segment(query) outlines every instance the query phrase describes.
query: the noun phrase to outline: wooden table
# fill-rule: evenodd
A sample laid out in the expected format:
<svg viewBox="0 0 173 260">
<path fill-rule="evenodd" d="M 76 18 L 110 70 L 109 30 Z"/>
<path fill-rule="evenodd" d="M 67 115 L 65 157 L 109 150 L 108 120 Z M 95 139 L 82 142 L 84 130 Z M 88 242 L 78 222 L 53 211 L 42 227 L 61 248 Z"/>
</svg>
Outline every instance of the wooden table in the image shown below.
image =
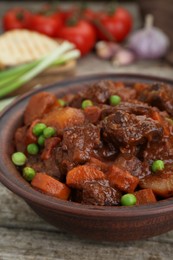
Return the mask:
<svg viewBox="0 0 173 260">
<path fill-rule="evenodd" d="M 173 251 L 173 231 L 159 236 L 141 241 L 124 243 L 116 243 L 96 242 L 81 240 L 69 234 L 56 229 L 45 222 L 32 211 L 25 203 L 25 202 L 4 187 L 0 183 L 0 260 L 74 260 L 100 260 L 104 259 L 113 260 L 141 260 L 145 259 L 150 260 L 167 260 L 172 259 Z M 128 67 L 124 67 L 114 68 L 109 62 L 100 60 L 93 54 L 79 60 L 75 75 L 82 75 L 111 72 L 139 73 L 142 74 L 153 75 L 173 78 L 172 68 L 166 64 L 161 62 L 143 62 L 137 63 Z"/>
</svg>

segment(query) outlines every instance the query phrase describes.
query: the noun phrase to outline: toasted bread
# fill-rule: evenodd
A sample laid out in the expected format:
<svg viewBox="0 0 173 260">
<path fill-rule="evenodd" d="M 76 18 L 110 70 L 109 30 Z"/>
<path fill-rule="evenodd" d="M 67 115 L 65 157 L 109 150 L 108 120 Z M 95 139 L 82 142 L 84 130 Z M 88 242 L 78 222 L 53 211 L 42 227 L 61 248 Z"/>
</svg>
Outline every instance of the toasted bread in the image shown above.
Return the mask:
<svg viewBox="0 0 173 260">
<path fill-rule="evenodd" d="M 38 59 L 48 54 L 56 48 L 59 44 L 57 41 L 52 39 L 47 36 L 43 35 L 39 33 L 27 30 L 16 29 L 11 31 L 6 32 L 1 36 L 0 37 L 0 68 L 6 68 L 4 67 L 14 66 L 33 61 L 34 60 Z"/>
</svg>

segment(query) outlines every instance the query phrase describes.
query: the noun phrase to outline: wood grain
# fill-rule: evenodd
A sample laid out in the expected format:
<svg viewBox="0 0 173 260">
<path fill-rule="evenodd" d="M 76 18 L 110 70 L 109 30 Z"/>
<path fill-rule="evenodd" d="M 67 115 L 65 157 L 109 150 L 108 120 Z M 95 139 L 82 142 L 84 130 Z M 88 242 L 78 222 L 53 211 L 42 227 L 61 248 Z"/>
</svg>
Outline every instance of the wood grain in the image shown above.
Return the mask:
<svg viewBox="0 0 173 260">
<path fill-rule="evenodd" d="M 123 243 L 98 243 L 90 241 L 81 240 L 66 233 L 58 230 L 50 226 L 39 218 L 36 214 L 32 212 L 29 208 L 21 199 L 14 195 L 4 187 L 0 186 L 1 209 L 0 220 L 0 259 L 4 260 L 8 259 L 9 260 L 16 259 L 37 260 L 44 259 L 42 260 L 65 259 L 72 260 L 81 259 L 85 260 L 89 259 L 98 260 L 106 259 L 113 260 L 113 259 L 128 260 L 132 259 L 137 260 L 143 259 L 156 260 L 165 260 L 172 259 L 173 247 L 173 231 L 166 234 L 142 241 Z"/>
</svg>

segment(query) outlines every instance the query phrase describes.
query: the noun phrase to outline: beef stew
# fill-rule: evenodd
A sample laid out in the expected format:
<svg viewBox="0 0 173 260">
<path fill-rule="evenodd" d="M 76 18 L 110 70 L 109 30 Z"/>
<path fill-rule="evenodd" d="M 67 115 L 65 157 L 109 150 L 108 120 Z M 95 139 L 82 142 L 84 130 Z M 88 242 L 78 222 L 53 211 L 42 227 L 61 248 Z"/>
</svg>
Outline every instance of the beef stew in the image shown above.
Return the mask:
<svg viewBox="0 0 173 260">
<path fill-rule="evenodd" d="M 51 196 L 84 204 L 107 206 L 123 206 L 122 199 L 124 195 L 133 195 L 136 199 L 127 205 L 141 205 L 155 202 L 173 196 L 173 124 L 172 118 L 173 112 L 173 88 L 168 85 L 160 84 L 149 84 L 137 83 L 129 87 L 121 82 L 101 81 L 93 84 L 73 95 L 69 94 L 59 99 L 53 94 L 42 92 L 35 95 L 31 98 L 25 110 L 23 126 L 17 129 L 14 138 L 17 153 L 25 153 L 26 159 L 22 166 L 14 162 L 23 175 L 31 168 L 35 171 L 30 185 L 36 189 Z M 39 134 L 34 130 L 41 125 L 45 127 Z M 86 99 L 90 101 L 87 106 L 82 104 Z M 111 102 L 118 99 L 118 103 Z M 39 149 L 34 150 L 34 146 Z"/>
</svg>

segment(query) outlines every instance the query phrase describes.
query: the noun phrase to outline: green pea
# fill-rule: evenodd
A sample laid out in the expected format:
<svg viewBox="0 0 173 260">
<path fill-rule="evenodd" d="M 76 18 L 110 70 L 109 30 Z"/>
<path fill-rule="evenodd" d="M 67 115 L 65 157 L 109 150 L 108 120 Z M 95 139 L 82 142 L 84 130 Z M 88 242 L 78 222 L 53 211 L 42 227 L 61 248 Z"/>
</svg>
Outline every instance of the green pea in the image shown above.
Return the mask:
<svg viewBox="0 0 173 260">
<path fill-rule="evenodd" d="M 162 171 L 164 168 L 164 161 L 160 160 L 157 160 L 152 163 L 151 168 L 153 172 Z"/>
<path fill-rule="evenodd" d="M 39 149 L 37 145 L 38 144 L 32 143 L 28 145 L 27 148 L 27 152 L 32 155 L 34 155 L 38 154 L 39 150 Z"/>
<path fill-rule="evenodd" d="M 44 146 L 45 141 L 45 137 L 42 135 L 39 136 L 37 141 L 40 146 Z"/>
<path fill-rule="evenodd" d="M 82 109 L 86 109 L 85 108 L 93 106 L 93 102 L 90 100 L 84 100 L 82 103 Z"/>
<path fill-rule="evenodd" d="M 66 104 L 66 103 L 63 99 L 59 99 L 57 100 L 60 106 L 64 107 Z"/>
<path fill-rule="evenodd" d="M 49 138 L 53 136 L 54 134 L 55 136 L 56 130 L 52 127 L 48 127 L 46 128 L 45 128 L 43 132 L 43 136 L 46 138 Z"/>
<path fill-rule="evenodd" d="M 30 167 L 26 167 L 24 168 L 23 169 L 23 175 L 24 179 L 28 181 L 32 181 L 32 180 L 34 177 L 36 173 L 34 169 Z"/>
<path fill-rule="evenodd" d="M 135 196 L 135 195 L 129 193 L 124 195 L 121 197 L 121 205 L 126 206 L 132 206 L 136 204 L 137 200 Z"/>
<path fill-rule="evenodd" d="M 27 159 L 27 158 L 24 153 L 20 152 L 16 152 L 12 154 L 12 162 L 17 166 L 21 166 L 25 164 Z"/>
<path fill-rule="evenodd" d="M 109 101 L 112 106 L 116 106 L 116 105 L 120 104 L 121 100 L 121 97 L 117 95 L 112 95 L 111 97 L 110 95 Z"/>
<path fill-rule="evenodd" d="M 37 124 L 33 127 L 32 131 L 35 136 L 40 136 L 43 132 L 43 131 L 47 126 L 43 123 L 39 123 Z"/>
</svg>

